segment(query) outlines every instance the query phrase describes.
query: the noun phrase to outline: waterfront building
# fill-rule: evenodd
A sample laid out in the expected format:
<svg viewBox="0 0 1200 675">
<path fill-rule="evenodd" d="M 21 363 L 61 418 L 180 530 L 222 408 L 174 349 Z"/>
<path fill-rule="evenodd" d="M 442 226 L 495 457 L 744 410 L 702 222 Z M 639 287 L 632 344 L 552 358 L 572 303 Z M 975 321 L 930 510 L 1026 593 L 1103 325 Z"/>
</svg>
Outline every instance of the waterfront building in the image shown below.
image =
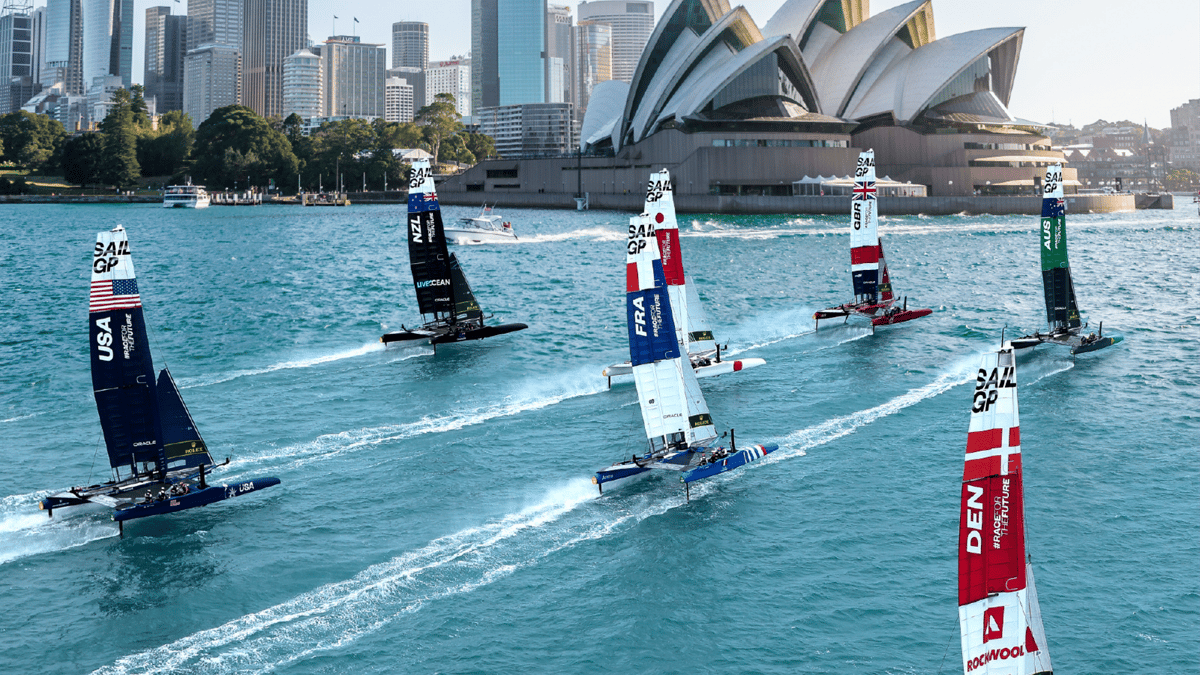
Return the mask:
<svg viewBox="0 0 1200 675">
<path fill-rule="evenodd" d="M 284 59 L 307 45 L 307 0 L 244 0 L 244 18 L 242 43 L 242 103 L 264 117 L 281 115 L 283 106 L 282 96 L 283 88 L 282 69 Z"/>
<path fill-rule="evenodd" d="M 573 119 L 572 105 L 568 103 L 532 103 L 479 109 L 473 118 L 479 126 L 479 132 L 494 138 L 497 155 L 507 157 L 559 155 L 570 152 L 577 142 L 576 126 Z"/>
<path fill-rule="evenodd" d="M 414 118 L 413 86 L 407 83 L 404 79 L 397 77 L 388 77 L 385 82 L 385 120 L 389 122 L 406 123 L 412 122 Z"/>
<path fill-rule="evenodd" d="M 1047 166 L 1064 160 L 1033 122 L 1015 117 L 1009 109 L 1024 28 L 990 28 L 935 39 L 932 0 L 913 0 L 870 17 L 866 0 L 786 0 L 761 28 L 743 7 L 731 8 L 726 0 L 672 0 L 650 35 L 627 84 L 618 78 L 615 46 L 613 79 L 593 87 L 580 133 L 581 167 L 572 172 L 576 159 L 524 159 L 507 162 L 494 180 L 487 161 L 439 186 L 439 192 L 495 190 L 508 194 L 534 191 L 618 193 L 644 184 L 646 166 L 671 166 L 677 194 L 788 196 L 792 183 L 808 176 L 846 175 L 861 149 L 874 148 L 879 175 L 927 186 L 929 195 L 1033 194 Z M 603 3 L 589 2 L 579 8 L 581 26 Z M 1080 185 L 1069 165 L 1063 172 L 1068 194 Z"/>
<path fill-rule="evenodd" d="M 427 97 L 428 89 L 426 68 L 406 67 L 389 68 L 385 73 L 386 78 L 400 78 L 405 80 L 407 84 L 413 87 L 413 101 L 414 111 L 418 111 L 432 101 L 432 97 Z"/>
<path fill-rule="evenodd" d="M 183 111 L 189 115 L 194 125 L 199 126 L 218 108 L 240 103 L 240 50 L 234 46 L 208 44 L 189 51 L 185 59 L 184 79 L 186 84 L 183 94 Z"/>
<path fill-rule="evenodd" d="M 545 35 L 546 42 L 545 57 L 546 76 L 545 81 L 545 103 L 575 103 L 574 90 L 573 30 L 571 13 L 567 6 L 548 5 L 545 16 L 546 20 Z"/>
<path fill-rule="evenodd" d="M 632 80 L 639 61 L 654 29 L 654 3 L 646 0 L 594 0 L 590 2 L 585 0 L 578 5 L 578 25 L 604 24 L 611 27 L 612 51 L 612 79 L 628 82 Z"/>
<path fill-rule="evenodd" d="M 171 8 L 167 6 L 146 8 L 146 21 L 144 71 L 143 84 L 145 88 L 144 97 L 157 113 L 183 109 L 183 86 L 184 60 L 186 53 L 186 15 L 171 15 Z"/>
<path fill-rule="evenodd" d="M 545 0 L 472 0 L 472 111 L 482 108 L 544 102 L 546 98 L 544 53 L 546 49 Z"/>
<path fill-rule="evenodd" d="M 429 60 L 429 27 L 427 23 L 402 21 L 392 24 L 392 68 L 404 67 L 424 69 Z"/>
<path fill-rule="evenodd" d="M 601 83 L 612 80 L 612 28 L 608 24 L 598 23 L 589 23 L 575 26 L 575 68 L 576 114 L 581 120 L 586 113 L 590 97 L 594 88 Z"/>
<path fill-rule="evenodd" d="M 332 36 L 324 44 L 322 51 L 324 109 L 329 116 L 345 118 L 379 118 L 385 115 L 385 96 L 386 50 L 383 44 L 362 43 L 358 36 Z"/>
<path fill-rule="evenodd" d="M 463 57 L 455 57 L 448 61 L 430 62 L 425 71 L 425 100 L 431 101 L 440 93 L 449 93 L 455 97 L 457 113 L 464 117 L 471 116 L 471 59 Z"/>
<path fill-rule="evenodd" d="M 1183 168 L 1200 172 L 1200 99 L 1193 99 L 1170 111 L 1172 125 L 1171 142 L 1169 150 L 1170 160 L 1176 168 Z"/>
<path fill-rule="evenodd" d="M 91 97 L 91 85 L 101 81 L 96 79 L 111 75 L 119 76 L 126 89 L 132 84 L 133 0 L 82 0 L 82 80 Z"/>
<path fill-rule="evenodd" d="M 283 61 L 283 109 L 280 115 L 285 118 L 294 113 L 306 120 L 315 117 L 324 116 L 322 89 L 322 58 L 306 48 L 298 50 Z"/>
</svg>

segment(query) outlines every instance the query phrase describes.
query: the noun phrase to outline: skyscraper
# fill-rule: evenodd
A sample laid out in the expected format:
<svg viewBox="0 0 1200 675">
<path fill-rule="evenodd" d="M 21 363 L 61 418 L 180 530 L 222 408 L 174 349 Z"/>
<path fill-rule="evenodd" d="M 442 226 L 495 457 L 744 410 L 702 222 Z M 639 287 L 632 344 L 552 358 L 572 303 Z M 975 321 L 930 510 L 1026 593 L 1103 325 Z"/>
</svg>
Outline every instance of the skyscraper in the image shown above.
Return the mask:
<svg viewBox="0 0 1200 675">
<path fill-rule="evenodd" d="M 83 94 L 82 61 L 83 33 L 82 24 L 82 0 L 47 0 L 45 58 L 47 71 L 43 77 L 48 85 L 62 81 L 65 95 Z"/>
<path fill-rule="evenodd" d="M 243 33 L 243 0 L 189 0 L 187 12 L 186 47 L 188 51 L 210 44 L 214 44 L 241 49 Z"/>
<path fill-rule="evenodd" d="M 546 36 L 546 0 L 472 0 L 472 110 L 477 111 L 483 107 L 545 102 L 546 98 L 546 72 L 545 68 Z"/>
<path fill-rule="evenodd" d="M 132 82 L 133 0 L 82 0 L 82 70 L 83 88 L 88 89 L 95 85 L 111 88 L 109 81 L 96 79 L 111 75 L 120 77 L 124 88 L 129 88 Z"/>
<path fill-rule="evenodd" d="M 184 61 L 183 109 L 197 126 L 203 123 L 216 108 L 239 103 L 241 87 L 241 48 L 243 33 L 243 0 L 189 0 L 185 32 L 186 54 Z"/>
<path fill-rule="evenodd" d="M 471 116 L 471 60 L 467 58 L 455 58 L 449 61 L 430 62 L 425 72 L 426 78 L 425 92 L 427 100 L 431 101 L 440 93 L 449 93 L 455 97 L 457 113 L 463 116 Z"/>
<path fill-rule="evenodd" d="M 146 8 L 146 25 L 144 71 L 143 81 L 146 101 L 155 100 L 154 111 L 159 114 L 173 110 L 183 110 L 183 91 L 184 59 L 186 51 L 186 16 L 172 15 L 170 6 Z"/>
<path fill-rule="evenodd" d="M 575 30 L 576 62 L 576 117 L 581 121 L 584 117 L 593 88 L 602 82 L 612 80 L 612 29 L 608 24 L 591 23 L 578 25 Z"/>
<path fill-rule="evenodd" d="M 408 67 L 424 69 L 429 59 L 429 27 L 427 23 L 419 22 L 397 22 L 392 24 L 392 67 Z"/>
<path fill-rule="evenodd" d="M 324 82 L 325 112 L 330 117 L 378 118 L 385 115 L 385 94 L 386 50 L 382 44 L 361 43 L 358 36 L 332 36 L 325 42 L 322 51 Z"/>
<path fill-rule="evenodd" d="M 281 115 L 285 118 L 294 113 L 306 120 L 323 116 L 322 79 L 322 59 L 308 49 L 300 49 L 285 59 L 283 66 L 283 110 Z"/>
<path fill-rule="evenodd" d="M 427 87 L 426 70 L 422 68 L 402 67 L 389 68 L 385 74 L 386 78 L 403 78 L 409 86 L 413 87 L 413 98 L 414 114 L 422 108 L 432 102 L 432 97 L 427 98 Z"/>
<path fill-rule="evenodd" d="M 4 14 L 0 18 L 0 114 L 5 114 L 19 109 L 21 105 L 35 94 L 33 76 L 32 22 L 32 3 L 26 0 L 22 2 L 5 1 Z"/>
<path fill-rule="evenodd" d="M 643 51 L 654 28 L 654 3 L 648 0 L 583 0 L 578 7 L 578 24 L 604 23 L 612 27 L 612 79 L 628 82 L 633 78 Z"/>
<path fill-rule="evenodd" d="M 407 83 L 405 79 L 397 77 L 387 77 L 385 84 L 385 120 L 389 122 L 407 123 L 413 121 L 414 114 L 413 97 L 413 87 Z"/>
<path fill-rule="evenodd" d="M 42 83 L 42 74 L 45 69 L 46 7 L 42 6 L 34 10 L 31 16 L 32 22 L 32 78 L 35 83 Z"/>
<path fill-rule="evenodd" d="M 568 6 L 548 5 L 545 16 L 546 20 L 545 37 L 546 41 L 545 54 L 546 77 L 545 75 L 545 102 L 556 103 L 574 103 L 573 87 L 574 81 L 573 40 L 572 19 Z"/>
<path fill-rule="evenodd" d="M 307 0 L 245 0 L 243 39 L 242 103 L 264 117 L 282 114 L 282 70 L 283 60 L 307 44 Z"/>
</svg>

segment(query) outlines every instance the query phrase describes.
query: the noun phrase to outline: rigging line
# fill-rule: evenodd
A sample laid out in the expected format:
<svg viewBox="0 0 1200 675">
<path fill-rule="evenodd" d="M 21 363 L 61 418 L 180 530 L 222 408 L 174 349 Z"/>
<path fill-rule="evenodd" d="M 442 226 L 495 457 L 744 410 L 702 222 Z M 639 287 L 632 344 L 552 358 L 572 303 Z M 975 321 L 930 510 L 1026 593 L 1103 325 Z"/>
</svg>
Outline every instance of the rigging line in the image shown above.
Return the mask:
<svg viewBox="0 0 1200 675">
<path fill-rule="evenodd" d="M 952 631 L 951 637 L 948 640 L 946 650 L 945 650 L 941 664 L 939 666 L 938 675 L 940 675 L 944 667 L 945 658 L 947 657 L 950 645 L 952 643 L 954 635 Z"/>
<path fill-rule="evenodd" d="M 95 458 L 98 453 L 99 449 L 99 443 L 98 441 L 95 447 L 91 465 L 89 468 L 89 474 L 87 484 L 90 485 L 92 484 L 92 477 L 94 470 Z M 102 433 L 101 436 L 102 439 Z"/>
</svg>

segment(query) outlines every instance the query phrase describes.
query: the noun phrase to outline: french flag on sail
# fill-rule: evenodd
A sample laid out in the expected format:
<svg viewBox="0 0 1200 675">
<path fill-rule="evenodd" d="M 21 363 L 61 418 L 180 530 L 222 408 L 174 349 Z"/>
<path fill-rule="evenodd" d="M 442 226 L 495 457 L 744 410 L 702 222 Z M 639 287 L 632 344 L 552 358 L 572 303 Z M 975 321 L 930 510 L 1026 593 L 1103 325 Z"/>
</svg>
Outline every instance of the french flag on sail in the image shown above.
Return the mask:
<svg viewBox="0 0 1200 675">
<path fill-rule="evenodd" d="M 141 308 L 141 304 L 136 279 L 108 279 L 91 282 L 89 312 L 99 312 L 123 309 Z"/>
</svg>

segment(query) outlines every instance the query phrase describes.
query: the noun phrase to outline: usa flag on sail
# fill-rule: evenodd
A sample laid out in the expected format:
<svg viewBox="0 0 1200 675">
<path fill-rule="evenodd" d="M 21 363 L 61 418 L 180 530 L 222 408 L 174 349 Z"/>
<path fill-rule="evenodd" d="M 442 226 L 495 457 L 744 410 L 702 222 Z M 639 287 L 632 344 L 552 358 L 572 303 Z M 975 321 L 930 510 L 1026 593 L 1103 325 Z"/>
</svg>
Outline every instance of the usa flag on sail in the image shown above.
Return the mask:
<svg viewBox="0 0 1200 675">
<path fill-rule="evenodd" d="M 110 280 L 92 281 L 89 308 L 89 312 L 97 312 L 142 307 L 138 290 L 136 279 L 108 279 Z"/>
</svg>

